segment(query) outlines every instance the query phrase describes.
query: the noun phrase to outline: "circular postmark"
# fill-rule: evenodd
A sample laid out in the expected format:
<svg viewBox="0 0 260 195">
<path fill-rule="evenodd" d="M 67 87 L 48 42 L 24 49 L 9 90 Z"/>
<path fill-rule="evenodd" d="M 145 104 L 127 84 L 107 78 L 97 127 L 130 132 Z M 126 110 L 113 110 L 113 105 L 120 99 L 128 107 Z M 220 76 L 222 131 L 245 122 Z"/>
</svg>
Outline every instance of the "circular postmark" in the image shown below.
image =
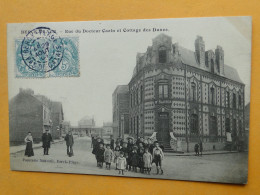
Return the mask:
<svg viewBox="0 0 260 195">
<path fill-rule="evenodd" d="M 44 72 L 48 72 L 53 70 L 57 67 L 58 67 L 62 60 L 64 52 L 64 47 L 62 39 L 57 35 L 55 31 L 47 27 L 39 27 L 30 31 L 24 38 L 21 45 L 21 55 L 24 62 L 29 68 L 35 71 Z"/>
</svg>

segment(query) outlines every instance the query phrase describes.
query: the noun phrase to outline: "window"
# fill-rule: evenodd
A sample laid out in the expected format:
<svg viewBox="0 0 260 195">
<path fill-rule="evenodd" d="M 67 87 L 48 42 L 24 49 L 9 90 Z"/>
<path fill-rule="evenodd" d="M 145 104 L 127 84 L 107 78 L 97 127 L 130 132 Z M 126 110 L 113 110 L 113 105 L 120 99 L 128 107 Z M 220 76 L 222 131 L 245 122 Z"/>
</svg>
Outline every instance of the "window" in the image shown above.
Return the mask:
<svg viewBox="0 0 260 195">
<path fill-rule="evenodd" d="M 233 125 L 232 123 L 233 129 L 232 133 L 235 138 L 237 135 L 237 123 L 236 119 L 233 119 Z"/>
<path fill-rule="evenodd" d="M 243 121 L 239 120 L 239 136 L 242 136 L 243 132 L 242 134 L 242 122 Z"/>
<path fill-rule="evenodd" d="M 130 103 L 132 109 L 133 106 L 133 94 L 131 92 L 130 99 Z"/>
<path fill-rule="evenodd" d="M 237 94 L 233 93 L 233 108 L 236 108 L 236 95 Z"/>
<path fill-rule="evenodd" d="M 133 119 L 131 117 L 130 126 L 130 130 L 132 134 L 133 132 Z"/>
<path fill-rule="evenodd" d="M 140 104 L 139 103 L 139 98 L 138 89 L 136 89 L 136 105 Z"/>
<path fill-rule="evenodd" d="M 136 123 L 137 129 L 136 127 L 137 131 L 136 134 L 137 132 L 137 137 L 139 137 L 139 116 L 137 116 L 136 119 Z"/>
<path fill-rule="evenodd" d="M 241 95 L 239 95 L 239 101 L 238 99 L 239 103 L 238 101 L 240 107 L 242 104 Z"/>
<path fill-rule="evenodd" d="M 210 116 L 210 125 L 209 134 L 215 136 L 217 136 L 218 133 L 217 120 L 216 116 Z"/>
<path fill-rule="evenodd" d="M 140 100 L 142 104 L 143 100 L 143 86 L 141 86 L 141 91 L 140 94 L 141 92 L 140 96 Z"/>
<path fill-rule="evenodd" d="M 134 116 L 133 125 L 133 133 L 135 133 L 135 127 L 136 121 L 135 123 L 135 118 Z"/>
<path fill-rule="evenodd" d="M 230 120 L 231 119 L 227 118 L 225 120 L 225 126 L 226 132 L 230 132 Z"/>
<path fill-rule="evenodd" d="M 167 57 L 166 48 L 164 47 L 160 47 L 159 50 L 159 63 L 166 63 L 167 59 Z"/>
<path fill-rule="evenodd" d="M 159 85 L 159 98 L 168 98 L 169 94 L 168 89 L 168 84 L 162 83 L 160 84 Z"/>
<path fill-rule="evenodd" d="M 191 84 L 191 101 L 196 101 L 196 85 L 193 81 Z"/>
<path fill-rule="evenodd" d="M 230 105 L 230 94 L 227 90 L 226 95 L 226 99 L 227 103 L 226 105 L 229 109 Z"/>
<path fill-rule="evenodd" d="M 194 114 L 191 115 L 191 119 L 190 128 L 191 134 L 196 135 L 198 135 L 199 131 L 198 130 L 198 115 Z"/>
<path fill-rule="evenodd" d="M 215 90 L 212 86 L 210 89 L 210 97 L 211 95 L 210 99 L 211 97 L 210 102 L 211 104 L 215 104 Z"/>
</svg>

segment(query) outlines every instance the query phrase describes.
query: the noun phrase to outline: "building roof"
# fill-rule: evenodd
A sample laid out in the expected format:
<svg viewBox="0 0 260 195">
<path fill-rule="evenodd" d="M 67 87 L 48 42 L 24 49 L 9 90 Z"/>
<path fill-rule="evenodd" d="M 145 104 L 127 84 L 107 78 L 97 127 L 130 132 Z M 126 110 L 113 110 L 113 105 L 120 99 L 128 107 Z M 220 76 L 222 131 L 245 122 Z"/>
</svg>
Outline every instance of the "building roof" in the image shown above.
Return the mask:
<svg viewBox="0 0 260 195">
<path fill-rule="evenodd" d="M 127 85 L 118 85 L 115 90 L 114 93 L 120 94 L 121 92 L 121 94 L 126 93 L 129 91 L 129 86 Z"/>
<path fill-rule="evenodd" d="M 198 68 L 203 69 L 199 64 L 196 58 L 196 56 L 195 52 L 180 46 L 179 45 L 179 50 L 181 57 L 181 59 L 184 64 L 192 66 Z M 238 74 L 237 70 L 234 68 L 227 65 L 224 65 L 224 76 L 229 79 L 242 83 L 243 83 Z"/>
<path fill-rule="evenodd" d="M 133 73 L 133 77 L 137 74 L 137 70 L 138 72 L 144 66 L 149 66 L 151 63 L 151 61 L 147 61 L 147 57 L 149 60 L 150 55 L 154 55 L 152 53 L 151 47 L 157 47 L 157 46 L 165 43 L 166 42 L 172 45 L 172 48 L 174 48 L 178 51 L 180 59 L 182 63 L 202 70 L 209 71 L 204 67 L 200 65 L 195 52 L 191 50 L 178 45 L 178 43 L 176 43 L 172 44 L 171 39 L 171 37 L 162 33 L 161 33 L 153 39 L 153 46 L 149 46 L 145 54 L 138 53 L 137 56 L 137 64 L 134 69 Z M 224 64 L 224 74 L 220 75 L 231 80 L 241 83 L 243 83 L 239 76 L 239 75 L 236 69 L 227 65 Z M 168 40 L 164 40 L 165 36 Z M 157 39 L 159 43 L 155 43 Z M 217 46 L 217 48 L 222 48 L 219 46 Z M 208 50 L 211 51 L 214 53 L 212 50 Z M 174 55 L 173 52 L 172 55 Z"/>
</svg>

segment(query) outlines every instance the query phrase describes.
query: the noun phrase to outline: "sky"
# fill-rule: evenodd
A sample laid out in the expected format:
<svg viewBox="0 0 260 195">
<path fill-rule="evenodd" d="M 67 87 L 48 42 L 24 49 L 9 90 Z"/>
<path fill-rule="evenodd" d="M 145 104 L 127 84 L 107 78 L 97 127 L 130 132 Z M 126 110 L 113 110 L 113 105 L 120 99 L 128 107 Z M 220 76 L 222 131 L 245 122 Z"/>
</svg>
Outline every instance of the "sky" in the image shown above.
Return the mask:
<svg viewBox="0 0 260 195">
<path fill-rule="evenodd" d="M 245 100 L 247 104 L 250 100 L 251 46 L 251 17 L 239 17 L 219 18 L 215 18 L 199 18 L 143 20 L 107 21 L 83 22 L 57 23 L 13 24 L 8 26 L 8 65 L 9 99 L 15 96 L 19 92 L 19 88 L 29 88 L 33 89 L 35 94 L 41 94 L 46 96 L 55 101 L 61 101 L 63 105 L 65 120 L 70 121 L 72 125 L 77 125 L 78 120 L 86 116 L 94 117 L 98 126 L 102 126 L 103 122 L 108 122 L 112 121 L 112 94 L 117 85 L 121 85 L 128 84 L 132 76 L 133 70 L 136 64 L 136 54 L 139 52 L 144 53 L 148 46 L 152 45 L 152 39 L 161 33 L 159 32 L 122 32 L 123 29 L 163 28 L 169 29 L 164 33 L 172 37 L 172 43 L 177 42 L 184 47 L 194 51 L 195 49 L 194 43 L 197 35 L 203 36 L 205 44 L 205 50 L 214 49 L 219 45 L 223 47 L 225 55 L 225 64 L 236 68 L 241 79 L 245 84 L 246 95 Z M 15 38 L 22 38 L 21 29 L 32 29 L 39 26 L 47 26 L 57 31 L 60 36 L 79 36 L 80 77 L 68 78 L 23 79 L 15 78 L 14 65 L 15 67 L 15 52 L 12 46 Z M 108 30 L 113 29 L 122 29 L 120 33 L 104 33 L 64 34 L 66 29 L 72 30 L 79 29 L 84 29 L 88 30 L 95 29 L 104 29 Z"/>
</svg>

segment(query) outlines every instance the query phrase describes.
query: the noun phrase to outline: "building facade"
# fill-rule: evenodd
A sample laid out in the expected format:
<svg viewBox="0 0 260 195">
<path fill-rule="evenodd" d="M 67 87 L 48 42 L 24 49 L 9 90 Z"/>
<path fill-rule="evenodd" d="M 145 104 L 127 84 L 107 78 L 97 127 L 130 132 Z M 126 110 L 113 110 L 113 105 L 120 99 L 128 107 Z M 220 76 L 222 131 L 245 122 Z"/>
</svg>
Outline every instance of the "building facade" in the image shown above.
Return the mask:
<svg viewBox="0 0 260 195">
<path fill-rule="evenodd" d="M 51 107 L 50 108 L 51 112 L 52 130 L 52 137 L 55 139 L 57 139 L 61 137 L 62 136 L 63 128 L 62 130 L 63 126 L 64 117 L 62 103 L 60 102 L 56 102 L 52 101 L 51 103 Z"/>
<path fill-rule="evenodd" d="M 78 121 L 78 127 L 83 128 L 94 128 L 95 126 L 95 122 L 94 117 L 84 116 L 86 117 L 84 117 Z"/>
<path fill-rule="evenodd" d="M 152 40 L 152 46 L 148 46 L 146 53 L 138 53 L 136 59 L 136 64 L 131 81 L 129 83 L 129 131 L 132 136 L 137 136 L 150 137 L 155 131 L 157 140 L 167 145 L 173 139 L 178 141 L 178 145 L 183 151 L 193 150 L 195 142 L 202 141 L 206 149 L 223 149 L 226 139 L 226 133 L 231 132 L 233 142 L 240 136 L 243 136 L 245 130 L 244 121 L 244 85 L 235 69 L 224 64 L 224 51 L 221 46 L 217 46 L 215 50 L 211 50 L 205 51 L 205 44 L 202 37 L 198 36 L 194 42 L 195 51 L 184 48 L 177 43 L 172 44 L 172 38 L 164 34 L 160 34 Z"/>
<path fill-rule="evenodd" d="M 50 100 L 43 101 L 34 95 L 34 91 L 30 89 L 23 89 L 21 88 L 18 94 L 9 101 L 9 126 L 10 144 L 19 144 L 24 142 L 25 137 L 29 131 L 31 132 L 35 142 L 39 142 L 41 139 L 42 133 L 47 129 L 51 131 L 52 124 L 51 121 L 51 117 Z"/>
<path fill-rule="evenodd" d="M 119 85 L 115 90 L 112 96 L 113 114 L 113 137 L 116 138 L 120 137 L 123 138 L 125 134 L 129 134 L 129 89 L 128 85 Z"/>
<path fill-rule="evenodd" d="M 103 122 L 103 128 L 102 126 L 103 130 L 103 135 L 113 135 L 113 123 L 111 122 Z"/>
</svg>

